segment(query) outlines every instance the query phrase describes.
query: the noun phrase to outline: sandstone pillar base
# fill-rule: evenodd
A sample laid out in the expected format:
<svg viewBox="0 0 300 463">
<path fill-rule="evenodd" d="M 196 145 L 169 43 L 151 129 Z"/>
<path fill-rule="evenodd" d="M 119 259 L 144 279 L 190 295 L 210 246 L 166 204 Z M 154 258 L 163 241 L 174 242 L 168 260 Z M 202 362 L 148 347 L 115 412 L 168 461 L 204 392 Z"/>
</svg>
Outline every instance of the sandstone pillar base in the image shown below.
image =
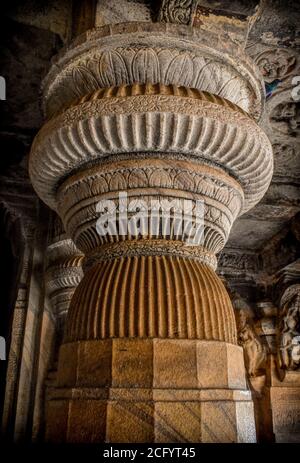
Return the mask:
<svg viewBox="0 0 300 463">
<path fill-rule="evenodd" d="M 204 442 L 256 442 L 253 405 L 250 392 L 246 387 L 242 349 L 235 345 L 223 342 L 176 339 L 141 339 L 120 338 L 112 339 L 74 342 L 61 346 L 57 385 L 48 404 L 46 438 L 52 442 Z"/>
</svg>

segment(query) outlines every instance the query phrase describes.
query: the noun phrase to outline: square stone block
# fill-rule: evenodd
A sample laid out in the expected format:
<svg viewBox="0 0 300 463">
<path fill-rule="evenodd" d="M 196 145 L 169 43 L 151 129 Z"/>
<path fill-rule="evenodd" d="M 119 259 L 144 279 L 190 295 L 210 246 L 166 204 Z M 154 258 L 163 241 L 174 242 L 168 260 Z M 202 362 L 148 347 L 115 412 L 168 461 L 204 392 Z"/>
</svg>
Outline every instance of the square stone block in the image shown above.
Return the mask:
<svg viewBox="0 0 300 463">
<path fill-rule="evenodd" d="M 106 415 L 107 403 L 106 401 L 92 400 L 88 400 L 72 400 L 70 403 L 69 419 L 68 426 L 67 442 L 72 443 L 83 443 L 87 442 L 92 443 L 97 443 L 105 441 L 106 433 Z"/>
<path fill-rule="evenodd" d="M 120 339 L 113 339 L 112 370 L 112 387 L 139 387 L 143 388 L 152 387 L 153 371 L 153 341 L 150 339 Z"/>
<path fill-rule="evenodd" d="M 72 387 L 76 384 L 77 374 L 78 355 L 79 345 L 78 342 L 63 344 L 60 348 L 59 359 L 58 364 L 57 383 L 59 387 Z"/>
<path fill-rule="evenodd" d="M 244 355 L 242 347 L 227 343 L 227 348 L 228 382 L 228 387 L 232 389 L 246 389 L 247 385 L 246 384 L 246 380 L 244 360 Z"/>
<path fill-rule="evenodd" d="M 246 389 L 245 371 L 244 367 L 243 350 L 238 346 L 223 342 L 207 341 L 197 341 L 197 358 L 198 380 L 198 388 L 215 388 Z"/>
<path fill-rule="evenodd" d="M 154 412 L 154 407 L 152 402 L 122 401 L 110 401 L 108 405 L 107 428 L 107 442 L 122 443 L 133 443 L 154 442 L 154 420 L 153 416 Z"/>
<path fill-rule="evenodd" d="M 186 402 L 156 402 L 154 415 L 155 419 L 155 442 L 161 443 L 168 442 L 172 443 L 181 442 L 201 442 L 201 402 Z"/>
<path fill-rule="evenodd" d="M 107 340 L 84 341 L 80 342 L 78 361 L 77 386 L 84 387 L 107 387 L 111 385 L 112 355 L 112 339 L 105 339 Z"/>
<path fill-rule="evenodd" d="M 203 402 L 201 410 L 201 434 L 202 442 L 209 443 L 233 443 L 237 441 L 237 432 L 236 403 L 229 401 L 215 401 L 213 402 Z"/>
<path fill-rule="evenodd" d="M 197 343 L 197 358 L 198 380 L 198 387 L 203 388 L 224 388 L 228 387 L 228 379 L 227 356 L 227 347 L 225 343 L 210 341 L 201 341 Z"/>
<path fill-rule="evenodd" d="M 196 341 L 192 340 L 164 340 L 154 339 L 154 357 L 153 361 L 154 367 L 154 377 L 153 386 L 156 388 L 197 388 L 197 372 L 196 349 Z"/>
</svg>

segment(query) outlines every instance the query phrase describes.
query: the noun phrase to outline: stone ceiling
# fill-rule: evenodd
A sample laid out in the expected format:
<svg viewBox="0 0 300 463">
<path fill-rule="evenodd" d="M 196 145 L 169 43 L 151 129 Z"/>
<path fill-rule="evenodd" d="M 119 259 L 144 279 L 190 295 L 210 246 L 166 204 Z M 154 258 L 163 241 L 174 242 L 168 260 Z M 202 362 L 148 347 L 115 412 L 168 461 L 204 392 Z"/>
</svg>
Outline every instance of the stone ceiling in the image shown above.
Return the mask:
<svg viewBox="0 0 300 463">
<path fill-rule="evenodd" d="M 268 96 L 261 124 L 269 136 L 274 147 L 274 176 L 268 192 L 257 206 L 238 220 L 234 225 L 224 253 L 263 254 L 270 242 L 280 235 L 300 209 L 300 100 L 300 87 L 297 95 L 295 76 L 300 76 L 299 34 L 300 14 L 300 5 L 298 1 L 263 0 L 259 1 L 194 1 L 180 3 L 191 4 L 188 13 L 182 18 L 171 17 L 170 22 L 180 21 L 194 26 L 210 29 L 225 29 L 232 39 L 240 43 L 258 66 L 263 76 Z M 2 56 L 1 61 L 1 75 L 5 77 L 7 86 L 7 100 L 0 103 L 2 113 L 0 131 L 2 150 L 0 166 L 3 183 L 7 182 L 12 172 L 14 177 L 19 175 L 23 179 L 27 166 L 27 155 L 33 138 L 43 122 L 40 104 L 40 84 L 49 67 L 51 59 L 72 37 L 72 4 L 70 0 L 45 2 L 42 7 L 39 1 L 27 0 L 22 2 L 11 1 L 7 3 L 5 22 L 1 27 Z M 96 12 L 95 25 L 100 25 L 129 20 L 148 21 L 157 20 L 157 12 L 162 4 L 160 15 L 168 16 L 168 1 L 116 0 L 102 0 L 101 16 Z M 15 183 L 10 178 L 10 185 Z"/>
</svg>

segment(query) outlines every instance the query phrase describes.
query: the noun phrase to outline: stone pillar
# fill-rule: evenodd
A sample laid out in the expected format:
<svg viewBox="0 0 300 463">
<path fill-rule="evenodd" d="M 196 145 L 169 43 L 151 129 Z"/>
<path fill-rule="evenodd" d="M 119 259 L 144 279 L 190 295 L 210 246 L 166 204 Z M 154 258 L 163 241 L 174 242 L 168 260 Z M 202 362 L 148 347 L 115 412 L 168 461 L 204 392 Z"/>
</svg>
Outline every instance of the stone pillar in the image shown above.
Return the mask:
<svg viewBox="0 0 300 463">
<path fill-rule="evenodd" d="M 216 253 L 223 248 L 235 218 L 256 204 L 267 190 L 272 174 L 272 151 L 269 141 L 254 119 L 259 119 L 263 102 L 263 87 L 256 69 L 239 48 L 225 37 L 185 26 L 136 22 L 101 28 L 85 33 L 57 59 L 44 83 L 44 108 L 49 119 L 35 139 L 30 156 L 30 174 L 34 187 L 41 198 L 59 214 L 68 233 L 86 257 L 85 274 L 73 296 L 67 318 L 64 341 L 59 358 L 57 387 L 47 422 L 49 440 L 75 442 L 255 442 L 255 429 L 251 394 L 246 385 L 242 347 L 238 346 L 233 309 L 228 295 L 216 272 Z M 204 202 L 204 233 L 191 245 L 185 233 L 179 232 L 173 208 L 170 230 L 165 229 L 165 212 L 158 206 L 155 211 L 153 226 L 141 231 L 141 224 L 151 200 L 160 205 L 188 201 L 189 225 L 197 225 L 199 202 Z M 107 235 L 99 233 L 99 218 L 102 212 L 115 214 L 116 224 Z M 125 198 L 118 204 L 120 191 L 128 195 L 130 227 L 124 222 Z"/>
<path fill-rule="evenodd" d="M 55 320 L 55 332 L 51 343 L 48 339 L 48 347 L 52 343 L 51 352 L 52 350 L 51 362 L 48 366 L 47 376 L 44 380 L 45 394 L 45 406 L 46 420 L 49 413 L 49 408 L 51 414 L 51 402 L 52 396 L 55 391 L 57 380 L 57 371 L 59 352 L 60 347 L 63 341 L 63 337 L 66 318 L 70 303 L 75 290 L 83 276 L 82 264 L 84 256 L 76 247 L 73 241 L 66 235 L 61 222 L 58 216 L 54 213 L 51 225 L 51 231 L 49 241 L 50 243 L 47 248 L 46 254 L 45 285 Z"/>
<path fill-rule="evenodd" d="M 46 268 L 45 277 L 45 283 L 46 289 L 53 311 L 54 316 L 56 323 L 56 330 L 53 360 L 54 360 L 54 369 L 56 369 L 60 345 L 62 343 L 66 317 L 71 300 L 75 290 L 83 276 L 82 264 L 84 256 L 76 247 L 73 241 L 66 235 L 59 217 L 55 216 L 53 222 L 53 231 L 51 241 L 47 248 Z"/>
</svg>

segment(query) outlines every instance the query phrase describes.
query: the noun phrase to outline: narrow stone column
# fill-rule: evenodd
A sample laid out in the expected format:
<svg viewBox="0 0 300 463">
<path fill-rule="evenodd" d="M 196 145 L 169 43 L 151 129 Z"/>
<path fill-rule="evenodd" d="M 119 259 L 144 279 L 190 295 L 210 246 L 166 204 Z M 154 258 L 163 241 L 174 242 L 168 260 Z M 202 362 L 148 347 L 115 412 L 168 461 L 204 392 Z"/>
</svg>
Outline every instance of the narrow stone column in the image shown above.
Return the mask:
<svg viewBox="0 0 300 463">
<path fill-rule="evenodd" d="M 66 314 L 73 294 L 83 275 L 81 264 L 83 259 L 83 255 L 76 247 L 72 240 L 68 238 L 63 228 L 61 221 L 57 215 L 53 213 L 47 222 L 49 229 L 45 236 L 45 241 L 43 261 L 45 268 L 45 290 L 47 297 L 43 294 L 43 306 L 44 308 L 41 321 L 39 351 L 37 366 L 37 375 L 32 435 L 34 440 L 37 441 L 44 435 L 44 424 L 50 397 L 53 389 L 56 385 L 59 349 L 63 339 L 63 333 Z M 40 267 L 39 272 L 38 282 L 41 286 L 40 277 Z"/>
<path fill-rule="evenodd" d="M 266 192 L 272 175 L 272 153 L 269 141 L 254 119 L 259 119 L 262 110 L 263 88 L 256 70 L 236 44 L 213 34 L 176 25 L 129 23 L 90 31 L 82 36 L 57 59 L 45 82 L 44 91 L 45 109 L 50 119 L 36 137 L 30 156 L 30 175 L 38 195 L 61 216 L 66 230 L 87 259 L 85 274 L 71 301 L 58 368 L 58 384 L 47 423 L 49 439 L 73 442 L 255 442 L 255 428 L 251 395 L 246 386 L 243 353 L 237 344 L 235 318 L 229 297 L 216 272 L 216 253 L 223 248 L 236 217 L 254 206 Z M 137 233 L 151 201 L 188 202 L 189 224 L 197 225 L 198 201 L 204 203 L 204 232 L 193 245 L 178 230 L 175 217 L 171 214 L 171 228 L 165 229 L 165 211 L 159 206 L 155 212 L 156 227 Z M 116 215 L 116 229 L 107 234 L 99 233 L 99 216 L 108 211 Z M 128 195 L 130 228 L 124 221 L 124 200 L 114 212 L 120 191 Z"/>
<path fill-rule="evenodd" d="M 84 256 L 76 247 L 74 243 L 66 234 L 60 219 L 55 213 L 51 222 L 52 228 L 46 253 L 45 286 L 47 294 L 49 298 L 55 321 L 55 330 L 54 337 L 51 341 L 47 340 L 49 345 L 52 344 L 51 351 L 51 362 L 48 366 L 47 376 L 44 378 L 45 396 L 44 412 L 47 421 L 52 408 L 52 397 L 56 390 L 57 384 L 57 373 L 59 353 L 63 340 L 66 318 L 72 297 L 76 288 L 80 282 L 83 276 L 82 264 Z M 46 428 L 46 434 L 49 429 Z"/>
<path fill-rule="evenodd" d="M 53 359 L 53 366 L 56 371 L 57 368 L 58 355 L 60 346 L 62 344 L 66 317 L 72 297 L 76 288 L 80 282 L 83 276 L 82 264 L 84 256 L 76 247 L 73 241 L 66 235 L 59 217 L 55 216 L 53 221 L 52 228 L 53 227 L 51 241 L 47 248 L 45 279 L 45 286 L 54 314 L 56 325 L 56 332 Z"/>
</svg>

